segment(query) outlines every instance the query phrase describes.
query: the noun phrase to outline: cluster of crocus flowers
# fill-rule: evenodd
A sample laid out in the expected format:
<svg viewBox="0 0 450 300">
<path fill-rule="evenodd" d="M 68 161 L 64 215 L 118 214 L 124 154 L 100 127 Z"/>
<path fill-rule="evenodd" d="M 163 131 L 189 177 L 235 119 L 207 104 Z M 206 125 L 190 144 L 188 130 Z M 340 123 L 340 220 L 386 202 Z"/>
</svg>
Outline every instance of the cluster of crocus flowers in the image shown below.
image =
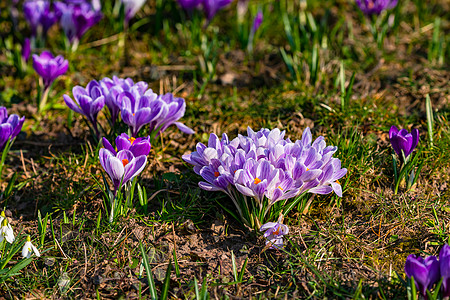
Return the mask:
<svg viewBox="0 0 450 300">
<path fill-rule="evenodd" d="M 207 24 L 212 20 L 217 13 L 219 11 L 229 5 L 232 1 L 233 0 L 178 0 L 178 2 L 182 8 L 188 11 L 192 11 L 192 10 L 201 8 L 207 18 L 208 22 Z"/>
<path fill-rule="evenodd" d="M 294 142 L 284 138 L 285 132 L 278 129 L 269 130 L 264 128 L 257 132 L 248 127 L 247 136 L 241 135 L 230 141 L 225 133 L 220 140 L 215 134 L 211 134 L 207 145 L 198 142 L 195 152 L 183 156 L 184 160 L 194 166 L 194 171 L 205 179 L 198 184 L 202 189 L 213 191 L 222 191 L 229 195 L 236 207 L 241 218 L 247 225 L 259 229 L 272 205 L 279 201 L 295 198 L 306 192 L 317 194 L 328 194 L 334 191 L 338 196 L 342 196 L 342 189 L 338 180 L 347 173 L 347 169 L 341 167 L 341 161 L 337 158 L 333 158 L 333 154 L 337 151 L 337 147 L 331 146 L 327 147 L 323 137 L 318 137 L 313 143 L 310 128 L 305 128 L 301 139 Z M 254 200 L 254 208 L 259 211 L 257 218 L 248 215 L 247 208 L 247 201 L 239 201 L 239 193 Z"/>
<path fill-rule="evenodd" d="M 113 79 L 105 78 L 99 82 L 92 80 L 85 89 L 79 86 L 73 87 L 73 95 L 75 101 L 65 94 L 64 99 L 66 103 L 72 110 L 85 116 L 88 120 L 93 125 L 98 137 L 100 136 L 97 126 L 97 115 L 106 103 L 111 117 L 111 122 L 113 126 L 120 113 L 122 120 L 129 126 L 132 137 L 136 137 L 143 126 L 149 124 L 150 130 L 153 136 L 157 136 L 171 125 L 175 125 L 182 131 L 188 134 L 194 133 L 193 130 L 178 121 L 184 115 L 186 106 L 184 99 L 175 97 L 170 93 L 162 95 L 158 95 L 148 88 L 148 84 L 144 82 L 135 83 L 130 78 L 124 79 L 113 77 Z"/>
<path fill-rule="evenodd" d="M 412 254 L 407 257 L 405 264 L 405 273 L 409 278 L 413 277 L 416 286 L 422 296 L 427 300 L 427 290 L 431 290 L 436 283 L 442 278 L 442 282 L 440 290 L 441 292 L 442 298 L 448 298 L 450 295 L 450 246 L 445 243 L 439 254 L 439 259 L 434 256 L 429 256 L 425 258 Z"/>
<path fill-rule="evenodd" d="M 397 5 L 398 0 L 356 0 L 356 3 L 363 13 L 367 15 L 379 15 L 385 10 L 393 8 Z"/>
</svg>

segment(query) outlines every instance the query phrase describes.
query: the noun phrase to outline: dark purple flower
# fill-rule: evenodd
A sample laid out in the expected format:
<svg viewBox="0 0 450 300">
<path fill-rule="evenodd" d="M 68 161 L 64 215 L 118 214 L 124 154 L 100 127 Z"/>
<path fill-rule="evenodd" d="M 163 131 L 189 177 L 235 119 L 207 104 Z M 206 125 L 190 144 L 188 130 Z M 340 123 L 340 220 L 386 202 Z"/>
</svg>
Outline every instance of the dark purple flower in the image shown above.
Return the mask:
<svg viewBox="0 0 450 300">
<path fill-rule="evenodd" d="M 392 126 L 389 131 L 389 136 L 391 144 L 393 148 L 400 158 L 403 159 L 402 150 L 406 159 L 417 146 L 419 141 L 419 133 L 418 129 L 413 129 L 410 134 L 405 128 L 399 131 L 396 126 Z"/>
<path fill-rule="evenodd" d="M 57 17 L 55 13 L 50 10 L 50 6 L 51 2 L 46 0 L 28 0 L 23 5 L 23 9 L 25 17 L 30 26 L 32 31 L 32 35 L 35 36 L 41 32 L 45 34 L 52 25 L 57 22 Z"/>
<path fill-rule="evenodd" d="M 91 4 L 83 1 L 77 2 L 79 1 L 73 2 L 66 1 L 66 3 L 60 2 L 55 2 L 55 7 L 58 13 L 61 17 L 60 22 L 61 26 L 63 29 L 70 42 L 79 41 L 86 31 L 99 22 L 102 17 L 102 15 L 100 11 L 93 8 Z"/>
<path fill-rule="evenodd" d="M 204 0 L 178 0 L 179 5 L 184 9 L 188 11 L 191 11 L 199 7 L 203 1 Z"/>
<path fill-rule="evenodd" d="M 371 15 L 375 14 L 377 15 L 381 14 L 382 11 L 393 8 L 397 5 L 398 0 L 356 0 L 356 3 L 363 12 L 363 13 L 367 15 Z"/>
<path fill-rule="evenodd" d="M 150 89 L 144 93 L 137 87 L 133 87 L 128 91 L 123 92 L 118 96 L 119 100 L 122 104 L 121 112 L 122 120 L 130 127 L 132 136 L 135 137 L 139 131 L 144 125 L 149 123 L 156 119 L 161 113 L 161 108 L 164 104 L 159 100 L 157 95 Z"/>
<path fill-rule="evenodd" d="M 48 51 L 43 51 L 39 56 L 35 54 L 33 56 L 33 66 L 37 73 L 42 77 L 44 84 L 44 89 L 47 89 L 53 82 L 57 77 L 66 73 L 68 69 L 68 62 L 63 56 L 59 55 L 55 57 Z"/>
<path fill-rule="evenodd" d="M 442 296 L 443 298 L 448 297 L 450 297 L 450 246 L 446 243 L 441 250 L 439 254 L 440 271 L 441 277 L 442 275 L 443 281 L 441 286 Z"/>
<path fill-rule="evenodd" d="M 22 59 L 26 62 L 28 62 L 31 52 L 31 45 L 30 40 L 29 38 L 25 38 L 24 42 L 22 46 L 22 50 L 21 53 Z"/>
<path fill-rule="evenodd" d="M 12 140 L 18 135 L 22 128 L 25 118 L 26 117 L 19 118 L 19 116 L 15 114 L 8 115 L 6 107 L 1 106 L 0 109 L 0 150 L 2 150 L 8 140 Z"/>
<path fill-rule="evenodd" d="M 231 3 L 234 0 L 204 0 L 202 1 L 203 7 L 203 9 L 208 20 L 209 21 L 211 21 L 218 11 L 222 9 Z"/>
<path fill-rule="evenodd" d="M 283 247 L 283 236 L 289 233 L 289 228 L 285 225 L 280 223 L 268 222 L 261 226 L 260 231 L 265 231 L 264 236 L 266 239 L 266 245 L 271 245 L 269 249 L 279 249 Z"/>
<path fill-rule="evenodd" d="M 114 149 L 107 139 L 103 137 L 102 142 L 104 147 L 115 155 L 116 155 L 118 151 L 124 150 L 128 150 L 132 152 L 135 157 L 143 155 L 147 156 L 149 154 L 151 147 L 150 141 L 150 137 L 146 137 L 138 138 L 130 137 L 125 133 L 120 134 L 115 140 L 116 148 L 118 149 Z"/>
<path fill-rule="evenodd" d="M 98 137 L 100 136 L 97 125 L 97 116 L 98 114 L 105 104 L 105 98 L 102 92 L 100 85 L 97 81 L 93 80 L 84 88 L 80 86 L 75 86 L 72 90 L 73 96 L 75 101 L 71 99 L 68 95 L 63 95 L 64 100 L 67 105 L 74 111 L 83 115 L 91 122 Z"/>
<path fill-rule="evenodd" d="M 262 11 L 258 11 L 258 12 L 253 22 L 252 31 L 254 33 L 256 32 L 262 23 L 263 19 L 263 15 Z"/>
<path fill-rule="evenodd" d="M 405 264 L 405 273 L 409 278 L 413 277 L 417 288 L 422 296 L 426 297 L 426 290 L 431 288 L 440 278 L 440 269 L 438 259 L 434 256 L 429 256 L 424 259 L 413 254 L 412 254 L 407 257 Z"/>
<path fill-rule="evenodd" d="M 146 155 L 142 155 L 135 157 L 130 150 L 123 150 L 119 151 L 115 154 L 105 148 L 101 148 L 99 152 L 99 157 L 101 165 L 110 177 L 113 183 L 114 187 L 114 192 L 116 193 L 122 182 L 122 186 L 126 183 L 131 180 L 141 172 L 145 167 L 147 160 Z"/>
<path fill-rule="evenodd" d="M 166 130 L 170 126 L 174 124 L 183 132 L 189 134 L 195 133 L 192 129 L 180 122 L 177 122 L 180 118 L 184 116 L 186 106 L 185 99 L 176 97 L 171 93 L 167 93 L 157 98 L 161 100 L 161 112 L 150 124 L 150 131 L 158 130 L 157 136 L 158 135 Z"/>
</svg>

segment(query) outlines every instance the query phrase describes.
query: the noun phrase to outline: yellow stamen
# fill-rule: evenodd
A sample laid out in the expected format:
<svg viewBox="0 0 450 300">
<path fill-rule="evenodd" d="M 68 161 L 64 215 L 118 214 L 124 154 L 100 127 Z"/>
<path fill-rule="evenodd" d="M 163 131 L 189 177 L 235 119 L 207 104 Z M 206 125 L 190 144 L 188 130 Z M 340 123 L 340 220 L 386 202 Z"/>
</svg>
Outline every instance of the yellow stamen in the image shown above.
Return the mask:
<svg viewBox="0 0 450 300">
<path fill-rule="evenodd" d="M 129 162 L 129 160 L 127 159 L 123 159 L 122 161 L 124 168 Z"/>
<path fill-rule="evenodd" d="M 336 183 L 340 184 L 341 183 L 337 180 L 336 179 Z"/>
<path fill-rule="evenodd" d="M 256 185 L 260 183 L 262 181 L 258 178 L 255 178 L 254 180 L 254 184 L 256 184 Z"/>
<path fill-rule="evenodd" d="M 130 137 L 128 140 L 130 141 L 131 145 L 133 145 L 134 141 L 137 139 L 133 137 Z"/>
<path fill-rule="evenodd" d="M 311 169 L 307 168 L 306 167 L 306 171 L 309 171 Z"/>
<path fill-rule="evenodd" d="M 278 186 L 279 189 L 283 191 L 283 188 L 280 187 L 282 186 Z"/>
</svg>

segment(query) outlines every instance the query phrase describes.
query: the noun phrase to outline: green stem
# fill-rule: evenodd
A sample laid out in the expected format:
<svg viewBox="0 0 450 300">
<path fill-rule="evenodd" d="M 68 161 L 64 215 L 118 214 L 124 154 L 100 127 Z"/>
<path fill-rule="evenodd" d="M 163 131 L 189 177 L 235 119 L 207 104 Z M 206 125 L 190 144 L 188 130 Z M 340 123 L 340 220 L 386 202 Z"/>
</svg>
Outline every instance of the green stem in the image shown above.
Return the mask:
<svg viewBox="0 0 450 300">
<path fill-rule="evenodd" d="M 50 90 L 50 86 L 48 87 L 46 87 L 44 91 L 40 100 L 38 108 L 38 112 L 42 112 L 44 109 L 46 105 L 48 97 Z"/>
</svg>

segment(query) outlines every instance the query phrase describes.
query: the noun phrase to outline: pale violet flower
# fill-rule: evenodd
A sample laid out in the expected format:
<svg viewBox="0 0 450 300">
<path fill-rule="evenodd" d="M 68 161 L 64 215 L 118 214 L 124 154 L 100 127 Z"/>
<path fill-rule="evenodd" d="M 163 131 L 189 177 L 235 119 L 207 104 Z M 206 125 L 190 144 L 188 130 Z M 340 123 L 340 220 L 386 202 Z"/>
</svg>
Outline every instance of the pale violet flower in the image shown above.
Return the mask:
<svg viewBox="0 0 450 300">
<path fill-rule="evenodd" d="M 25 258 L 30 258 L 33 253 L 38 257 L 40 257 L 40 253 L 38 249 L 31 243 L 31 239 L 30 236 L 27 236 L 27 240 L 24 245 L 22 249 L 22 256 Z"/>
<path fill-rule="evenodd" d="M 276 222 L 268 222 L 261 226 L 260 231 L 265 231 L 264 236 L 266 239 L 266 245 L 267 245 L 271 244 L 270 249 L 278 249 L 283 247 L 283 236 L 289 233 L 289 229 L 286 225 Z"/>
</svg>

